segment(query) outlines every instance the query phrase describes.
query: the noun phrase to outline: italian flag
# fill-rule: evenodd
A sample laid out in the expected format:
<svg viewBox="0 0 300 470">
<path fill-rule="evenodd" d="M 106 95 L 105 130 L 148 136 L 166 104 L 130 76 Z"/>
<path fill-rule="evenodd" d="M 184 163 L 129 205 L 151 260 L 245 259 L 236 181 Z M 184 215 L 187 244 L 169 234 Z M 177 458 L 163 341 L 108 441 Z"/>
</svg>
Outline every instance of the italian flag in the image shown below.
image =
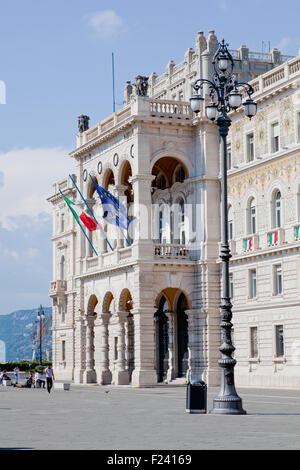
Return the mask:
<svg viewBox="0 0 300 470">
<path fill-rule="evenodd" d="M 79 205 L 74 203 L 65 196 L 62 194 L 63 199 L 64 199 L 72 213 L 78 224 L 81 225 L 81 221 L 85 227 L 90 231 L 95 231 L 98 227 L 96 221 L 84 211 L 82 209 Z"/>
<path fill-rule="evenodd" d="M 299 225 L 296 229 L 296 239 L 299 239 L 300 237 L 300 227 Z"/>
<path fill-rule="evenodd" d="M 273 232 L 275 233 L 271 233 L 269 237 L 269 243 L 270 245 L 274 245 L 277 244 L 278 240 L 278 232 Z"/>
<path fill-rule="evenodd" d="M 248 238 L 250 239 L 246 239 L 244 245 L 244 250 L 246 251 L 250 251 L 252 247 L 252 238 Z"/>
</svg>

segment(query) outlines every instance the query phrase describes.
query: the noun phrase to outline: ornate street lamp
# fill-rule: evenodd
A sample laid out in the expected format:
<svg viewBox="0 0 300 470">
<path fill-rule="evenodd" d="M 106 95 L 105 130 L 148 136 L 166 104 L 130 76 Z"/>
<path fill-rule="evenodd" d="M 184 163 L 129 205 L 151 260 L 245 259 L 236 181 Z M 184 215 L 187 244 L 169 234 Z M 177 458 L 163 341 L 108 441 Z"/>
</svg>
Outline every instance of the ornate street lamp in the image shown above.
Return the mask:
<svg viewBox="0 0 300 470">
<path fill-rule="evenodd" d="M 242 406 L 242 400 L 237 394 L 234 382 L 234 367 L 237 361 L 231 356 L 235 349 L 231 341 L 232 315 L 232 305 L 230 299 L 229 262 L 231 255 L 228 240 L 227 185 L 227 148 L 226 141 L 231 121 L 227 113 L 238 108 L 242 105 L 242 89 L 246 90 L 248 97 L 243 104 L 245 114 L 251 119 L 257 113 L 257 105 L 250 96 L 255 92 L 250 84 L 237 81 L 236 77 L 232 74 L 234 63 L 232 57 L 227 48 L 228 44 L 223 40 L 218 49 L 213 59 L 215 73 L 212 81 L 205 79 L 198 79 L 194 85 L 196 93 L 190 100 L 191 109 L 196 113 L 201 111 L 203 100 L 198 93 L 206 83 L 210 91 L 211 102 L 206 107 L 206 115 L 211 121 L 216 121 L 221 139 L 222 159 L 222 240 L 220 257 L 222 261 L 222 293 L 220 309 L 221 319 L 221 345 L 219 349 L 222 355 L 218 362 L 221 369 L 221 381 L 219 394 L 214 400 L 212 414 L 246 414 Z"/>
<path fill-rule="evenodd" d="M 39 342 L 40 356 L 39 361 L 40 359 L 40 365 L 42 365 L 42 330 L 43 324 L 45 317 L 44 311 L 43 310 L 42 305 L 40 305 L 37 316 L 37 319 L 39 323 Z"/>
</svg>

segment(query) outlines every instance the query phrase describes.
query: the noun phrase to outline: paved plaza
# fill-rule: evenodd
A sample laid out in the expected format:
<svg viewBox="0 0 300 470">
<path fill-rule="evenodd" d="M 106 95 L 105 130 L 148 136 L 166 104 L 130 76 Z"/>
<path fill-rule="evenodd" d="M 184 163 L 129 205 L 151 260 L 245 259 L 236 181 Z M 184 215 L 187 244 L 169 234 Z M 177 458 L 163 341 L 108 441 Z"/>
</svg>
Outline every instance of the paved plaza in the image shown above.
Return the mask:
<svg viewBox="0 0 300 470">
<path fill-rule="evenodd" d="M 125 449 L 168 449 L 300 449 L 300 390 L 272 390 L 240 389 L 239 393 L 243 400 L 244 408 L 249 412 L 247 416 L 190 415 L 185 413 L 185 387 L 165 386 L 150 388 L 133 389 L 126 387 L 76 386 L 72 385 L 70 391 L 53 390 L 50 395 L 43 389 L 16 389 L 12 387 L 0 387 L 1 449 Z M 210 389 L 208 393 L 208 404 L 210 408 L 218 389 Z"/>
</svg>

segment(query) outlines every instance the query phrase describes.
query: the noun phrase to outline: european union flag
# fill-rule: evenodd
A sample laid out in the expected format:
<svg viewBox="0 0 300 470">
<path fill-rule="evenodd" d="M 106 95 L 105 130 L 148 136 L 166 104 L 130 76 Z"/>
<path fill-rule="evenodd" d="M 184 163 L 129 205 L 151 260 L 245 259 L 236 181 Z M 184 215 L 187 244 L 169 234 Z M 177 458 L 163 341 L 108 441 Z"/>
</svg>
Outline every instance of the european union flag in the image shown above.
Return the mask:
<svg viewBox="0 0 300 470">
<path fill-rule="evenodd" d="M 103 207 L 104 211 L 103 218 L 109 223 L 113 224 L 126 230 L 127 230 L 130 223 L 125 206 L 119 203 L 119 200 L 108 191 L 101 187 L 95 182 L 91 176 L 90 176 L 96 189 Z"/>
</svg>

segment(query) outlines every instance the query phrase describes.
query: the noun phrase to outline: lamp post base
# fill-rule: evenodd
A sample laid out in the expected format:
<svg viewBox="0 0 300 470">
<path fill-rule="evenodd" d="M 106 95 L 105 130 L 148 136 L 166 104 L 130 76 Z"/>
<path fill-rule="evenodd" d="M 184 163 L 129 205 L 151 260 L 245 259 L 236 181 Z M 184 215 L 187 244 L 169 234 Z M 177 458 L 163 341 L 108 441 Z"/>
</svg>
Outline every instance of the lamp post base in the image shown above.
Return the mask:
<svg viewBox="0 0 300 470">
<path fill-rule="evenodd" d="M 213 402 L 213 408 L 210 412 L 210 414 L 217 414 L 238 415 L 245 415 L 248 413 L 243 409 L 242 405 L 242 401 L 241 398 L 237 396 L 233 397 L 228 396 L 226 397 L 216 397 Z"/>
</svg>

